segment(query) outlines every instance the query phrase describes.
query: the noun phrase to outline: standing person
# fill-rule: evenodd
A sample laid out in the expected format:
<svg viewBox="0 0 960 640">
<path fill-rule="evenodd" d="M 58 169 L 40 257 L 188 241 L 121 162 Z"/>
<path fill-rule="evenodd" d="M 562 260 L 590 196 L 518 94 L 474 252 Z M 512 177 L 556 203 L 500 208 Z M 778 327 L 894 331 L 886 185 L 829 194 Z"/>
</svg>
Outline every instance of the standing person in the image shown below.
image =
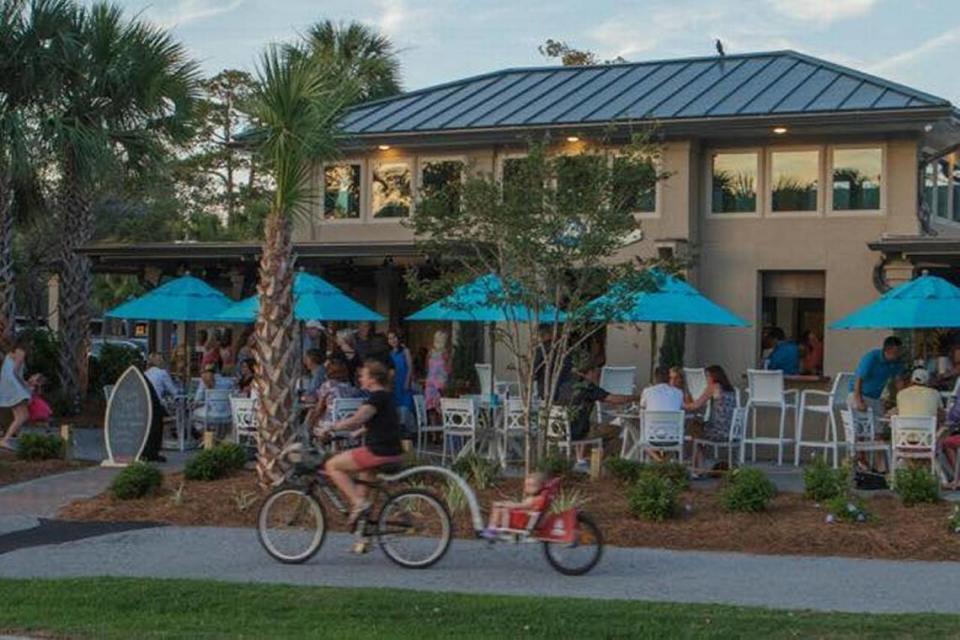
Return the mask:
<svg viewBox="0 0 960 640">
<path fill-rule="evenodd" d="M 31 389 L 24 377 L 24 370 L 30 342 L 28 335 L 21 335 L 15 340 L 13 348 L 5 355 L 0 372 L 0 407 L 10 408 L 13 415 L 12 420 L 0 442 L 0 448 L 13 451 L 12 441 L 20 429 L 29 419 L 29 410 L 28 406 L 31 396 Z"/>
<path fill-rule="evenodd" d="M 256 360 L 252 358 L 241 359 L 237 367 L 238 376 L 236 386 L 239 393 L 244 397 L 255 397 L 255 391 L 254 382 L 256 371 Z"/>
<path fill-rule="evenodd" d="M 681 366 L 672 366 L 669 371 L 669 378 L 668 383 L 672 386 L 680 390 L 683 394 L 684 402 L 688 402 L 693 400 L 692 396 L 689 392 L 684 371 Z"/>
<path fill-rule="evenodd" d="M 796 342 L 788 341 L 784 332 L 780 327 L 772 327 L 768 332 L 768 339 L 771 349 L 764 368 L 768 370 L 780 370 L 786 375 L 797 375 L 800 370 L 799 348 Z"/>
<path fill-rule="evenodd" d="M 163 356 L 157 352 L 152 352 L 147 359 L 147 367 L 144 373 L 145 378 L 150 382 L 157 395 L 161 400 L 174 397 L 178 395 L 179 391 L 170 374 L 165 367 L 165 362 Z"/>
<path fill-rule="evenodd" d="M 399 330 L 395 329 L 388 332 L 387 336 L 394 372 L 394 400 L 401 417 L 401 423 L 410 432 L 415 423 L 414 410 L 414 404 L 412 392 L 413 382 L 413 363 L 410 351 L 403 342 Z"/>
<path fill-rule="evenodd" d="M 247 327 L 239 336 L 235 343 L 235 351 L 237 362 L 255 358 L 255 336 L 253 327 Z"/>
<path fill-rule="evenodd" d="M 301 337 L 301 351 L 305 353 L 313 348 L 325 353 L 326 349 L 324 327 L 322 323 L 316 320 L 310 320 L 305 323 L 304 327 L 304 331 Z"/>
<path fill-rule="evenodd" d="M 215 371 L 220 371 L 222 364 L 220 346 L 220 341 L 218 340 L 215 332 L 211 331 L 204 347 L 203 355 L 201 361 L 201 370 L 205 370 L 209 367 L 213 367 Z"/>
<path fill-rule="evenodd" d="M 695 439 L 708 440 L 712 442 L 728 443 L 734 415 L 737 405 L 737 394 L 724 369 L 718 365 L 711 365 L 706 368 L 707 387 L 701 397 L 684 404 L 686 411 L 700 411 L 709 406 L 710 419 L 705 422 L 699 419 L 694 421 L 691 428 L 691 433 Z M 704 445 L 699 445 L 694 448 L 692 463 L 694 473 L 702 473 L 713 469 L 703 469 L 704 453 Z"/>
<path fill-rule="evenodd" d="M 351 383 L 356 383 L 356 371 L 358 367 L 358 358 L 355 347 L 355 335 L 353 331 L 345 328 L 337 333 L 337 347 L 342 358 L 349 370 L 349 379 Z"/>
<path fill-rule="evenodd" d="M 448 345 L 448 336 L 445 331 L 439 330 L 434 333 L 433 347 L 430 352 L 427 365 L 427 375 L 425 385 L 425 402 L 427 410 L 440 414 L 440 401 L 447 386 L 452 368 L 452 360 Z"/>
<path fill-rule="evenodd" d="M 903 370 L 902 357 L 902 341 L 895 336 L 889 336 L 884 340 L 882 348 L 870 350 L 861 359 L 849 388 L 848 405 L 851 410 L 864 412 L 872 408 L 875 419 L 885 415 L 884 405 L 881 399 L 883 392 L 891 378 L 896 378 Z"/>
<path fill-rule="evenodd" d="M 823 354 L 824 356 L 823 344 L 818 335 L 813 330 L 807 330 L 802 334 L 800 347 L 801 346 L 803 350 L 803 356 L 801 362 L 801 373 L 813 375 L 821 375 L 823 368 Z"/>
<path fill-rule="evenodd" d="M 219 349 L 221 366 L 223 371 L 231 371 L 236 363 L 236 353 L 233 348 L 232 332 L 228 329 L 225 329 L 219 341 Z"/>
<path fill-rule="evenodd" d="M 641 394 L 640 405 L 641 409 L 648 411 L 677 411 L 682 410 L 685 399 L 683 390 L 669 383 L 671 370 L 663 366 L 657 366 L 654 370 L 654 384 L 644 389 Z"/>
<path fill-rule="evenodd" d="M 386 336 L 376 331 L 373 322 L 361 322 L 355 337 L 355 348 L 357 357 L 360 362 L 364 362 L 369 359 L 375 359 L 383 363 L 389 368 L 393 368 L 393 362 L 391 356 L 391 349 Z"/>
</svg>

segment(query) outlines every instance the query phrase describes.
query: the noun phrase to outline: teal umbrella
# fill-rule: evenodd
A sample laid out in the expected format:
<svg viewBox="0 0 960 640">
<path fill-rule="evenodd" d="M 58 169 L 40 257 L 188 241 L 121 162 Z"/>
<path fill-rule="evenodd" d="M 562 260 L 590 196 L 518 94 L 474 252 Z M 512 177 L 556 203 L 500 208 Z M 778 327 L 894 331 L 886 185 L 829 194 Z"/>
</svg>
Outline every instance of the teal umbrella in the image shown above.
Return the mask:
<svg viewBox="0 0 960 640">
<path fill-rule="evenodd" d="M 529 322 L 534 320 L 535 313 L 524 305 L 506 303 L 504 287 L 499 277 L 494 274 L 488 274 L 456 288 L 452 294 L 407 317 L 408 321 L 442 321 L 487 322 L 494 323 L 515 320 Z M 536 320 L 543 322 L 563 321 L 565 315 L 547 304 Z"/>
<path fill-rule="evenodd" d="M 631 323 L 635 322 L 677 324 L 694 324 L 739 327 L 749 327 L 749 323 L 709 299 L 688 283 L 656 269 L 649 270 L 657 290 L 629 293 L 617 288 L 625 285 L 614 285 L 612 292 L 593 300 L 586 306 L 585 311 L 592 318 L 614 323 Z"/>
<path fill-rule="evenodd" d="M 303 272 L 299 272 L 295 275 L 294 286 L 294 311 L 296 319 L 302 321 L 316 320 L 321 321 L 365 321 L 378 322 L 383 321 L 384 317 L 350 298 L 339 289 L 322 278 Z M 237 323 L 254 323 L 259 310 L 259 296 L 255 295 L 235 303 L 218 315 L 217 320 L 222 322 Z"/>
<path fill-rule="evenodd" d="M 873 302 L 830 325 L 831 329 L 914 329 L 960 327 L 960 288 L 939 277 L 925 274 L 920 277 L 895 287 Z"/>
<path fill-rule="evenodd" d="M 170 281 L 137 298 L 122 304 L 106 313 L 107 317 L 120 319 L 169 321 L 174 322 L 208 322 L 217 321 L 219 314 L 229 307 L 232 301 L 222 293 L 196 277 L 186 275 Z"/>
</svg>

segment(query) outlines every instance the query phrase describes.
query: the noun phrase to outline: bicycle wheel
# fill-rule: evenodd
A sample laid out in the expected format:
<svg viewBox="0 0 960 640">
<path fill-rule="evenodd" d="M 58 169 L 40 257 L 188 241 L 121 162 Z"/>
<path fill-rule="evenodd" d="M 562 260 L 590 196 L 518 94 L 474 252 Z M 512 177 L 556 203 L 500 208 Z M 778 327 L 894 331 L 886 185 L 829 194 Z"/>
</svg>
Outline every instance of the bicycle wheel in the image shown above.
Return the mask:
<svg viewBox="0 0 960 640">
<path fill-rule="evenodd" d="M 441 559 L 449 547 L 452 536 L 451 518 L 443 502 L 430 493 L 422 490 L 410 489 L 389 497 L 379 514 L 378 523 L 378 542 L 385 555 L 394 562 L 406 568 L 427 568 Z"/>
<path fill-rule="evenodd" d="M 578 513 L 575 540 L 571 543 L 543 542 L 546 558 L 552 567 L 563 574 L 573 576 L 582 575 L 590 571 L 600 560 L 603 550 L 602 534 L 597 526 L 590 517 L 583 513 Z"/>
<path fill-rule="evenodd" d="M 304 562 L 312 557 L 322 545 L 326 532 L 324 511 L 320 502 L 311 494 L 300 488 L 288 487 L 281 487 L 270 494 L 261 508 L 258 517 L 258 537 L 261 544 L 272 557 L 283 563 L 295 564 Z"/>
</svg>

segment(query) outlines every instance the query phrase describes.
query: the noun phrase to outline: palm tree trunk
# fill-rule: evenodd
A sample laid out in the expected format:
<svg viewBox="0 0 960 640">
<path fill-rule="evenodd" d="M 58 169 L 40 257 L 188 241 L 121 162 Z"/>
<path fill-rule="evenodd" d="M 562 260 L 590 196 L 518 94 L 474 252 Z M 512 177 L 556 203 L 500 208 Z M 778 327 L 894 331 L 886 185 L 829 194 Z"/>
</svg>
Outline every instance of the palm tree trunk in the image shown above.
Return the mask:
<svg viewBox="0 0 960 640">
<path fill-rule="evenodd" d="M 15 285 L 13 255 L 13 242 L 14 230 L 12 181 L 8 172 L 0 166 L 0 343 L 10 339 L 15 334 L 15 318 L 16 314 L 15 299 Z"/>
<path fill-rule="evenodd" d="M 80 409 L 80 400 L 86 396 L 88 383 L 89 317 L 89 302 L 92 291 L 91 260 L 76 251 L 91 240 L 93 232 L 93 219 L 91 207 L 81 183 L 75 161 L 68 155 L 64 163 L 60 204 L 62 231 L 59 249 L 60 272 L 59 311 L 60 341 L 59 363 L 61 388 L 72 397 L 76 410 Z"/>
<path fill-rule="evenodd" d="M 275 487 L 286 478 L 287 465 L 281 454 L 286 446 L 292 442 L 294 434 L 293 425 L 293 383 L 297 361 L 294 337 L 295 323 L 293 309 L 294 260 L 290 219 L 274 211 L 267 220 L 265 227 L 265 240 L 261 259 L 259 284 L 260 308 L 255 328 L 257 360 L 256 382 L 259 394 L 258 417 L 258 453 L 257 470 L 261 487 Z"/>
</svg>

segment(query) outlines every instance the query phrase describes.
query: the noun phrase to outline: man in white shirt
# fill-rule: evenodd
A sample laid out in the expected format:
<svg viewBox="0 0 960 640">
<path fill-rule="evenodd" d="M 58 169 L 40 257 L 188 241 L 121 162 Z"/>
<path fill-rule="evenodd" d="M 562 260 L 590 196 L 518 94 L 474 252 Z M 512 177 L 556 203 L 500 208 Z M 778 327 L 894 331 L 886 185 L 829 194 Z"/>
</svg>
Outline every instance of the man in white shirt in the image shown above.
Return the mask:
<svg viewBox="0 0 960 640">
<path fill-rule="evenodd" d="M 164 357 L 160 354 L 155 352 L 150 354 L 148 358 L 148 367 L 144 373 L 145 378 L 150 382 L 160 399 L 176 396 L 179 392 L 177 387 L 169 373 L 165 368 Z"/>
<path fill-rule="evenodd" d="M 654 384 L 644 389 L 641 395 L 640 405 L 642 410 L 651 411 L 679 411 L 683 409 L 683 391 L 669 384 L 669 368 L 661 366 L 657 366 L 654 371 Z"/>
</svg>

